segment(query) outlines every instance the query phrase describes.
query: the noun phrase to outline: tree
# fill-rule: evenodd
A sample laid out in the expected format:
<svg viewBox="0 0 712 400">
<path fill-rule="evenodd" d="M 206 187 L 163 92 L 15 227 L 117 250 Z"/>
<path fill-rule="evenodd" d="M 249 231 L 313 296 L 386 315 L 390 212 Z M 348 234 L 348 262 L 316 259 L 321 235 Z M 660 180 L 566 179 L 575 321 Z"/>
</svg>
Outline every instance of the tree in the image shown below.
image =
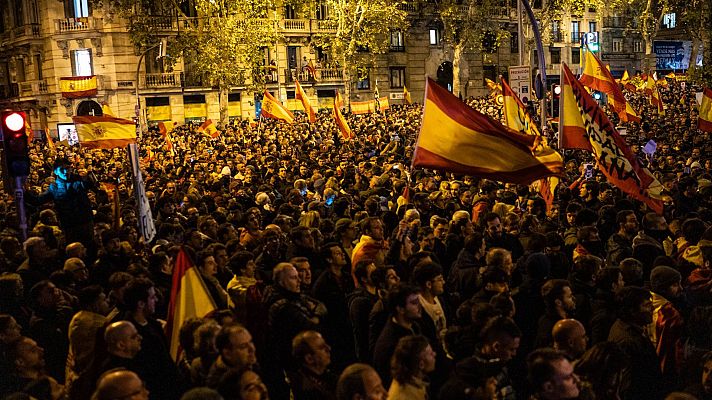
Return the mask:
<svg viewBox="0 0 712 400">
<path fill-rule="evenodd" d="M 220 123 L 226 123 L 228 117 L 227 108 L 229 87 L 238 85 L 256 88 L 264 85 L 263 47 L 274 45 L 279 36 L 276 15 L 277 0 L 191 0 L 192 8 L 171 0 L 134 1 L 128 0 L 95 0 L 95 5 L 105 5 L 110 13 L 126 19 L 131 39 L 138 48 L 146 48 L 159 41 L 161 37 L 155 28 L 156 18 L 176 17 L 180 26 L 179 35 L 169 38 L 168 51 L 169 55 L 179 55 L 168 60 L 174 65 L 179 59 L 195 73 L 203 82 L 219 89 Z"/>
<path fill-rule="evenodd" d="M 506 3 L 496 0 L 440 0 L 433 3 L 435 13 L 443 24 L 443 39 L 453 50 L 453 94 L 457 96 L 461 93 L 463 86 L 461 82 L 461 65 L 463 53 L 467 51 L 475 51 L 481 53 L 485 62 L 491 53 L 492 55 L 510 37 L 510 33 L 502 26 L 502 16 L 508 19 Z M 431 2 L 425 2 L 426 6 Z"/>
<path fill-rule="evenodd" d="M 336 27 L 336 34 L 329 34 L 317 35 L 313 38 L 316 45 L 326 50 L 334 60 L 339 60 L 344 73 L 345 87 L 345 99 L 350 104 L 352 77 L 362 77 L 374 63 L 376 56 L 387 52 L 389 48 L 389 32 L 399 30 L 405 33 L 409 25 L 407 14 L 403 6 L 407 4 L 407 0 L 325 0 L 332 14 L 332 18 Z"/>
</svg>

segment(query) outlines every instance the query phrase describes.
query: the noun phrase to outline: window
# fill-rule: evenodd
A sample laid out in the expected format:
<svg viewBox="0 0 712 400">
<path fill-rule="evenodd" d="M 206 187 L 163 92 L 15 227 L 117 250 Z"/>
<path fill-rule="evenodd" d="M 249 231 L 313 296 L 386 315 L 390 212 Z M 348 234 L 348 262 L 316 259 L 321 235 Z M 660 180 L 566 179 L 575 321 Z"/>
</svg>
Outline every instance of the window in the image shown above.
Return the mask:
<svg viewBox="0 0 712 400">
<path fill-rule="evenodd" d="M 321 0 L 323 1 L 319 1 L 316 5 L 316 19 L 319 20 L 325 20 L 329 18 L 329 12 L 328 7 L 325 1 Z"/>
<path fill-rule="evenodd" d="M 581 52 L 580 48 L 576 47 L 572 48 L 571 49 L 571 64 L 580 64 L 580 60 Z"/>
<path fill-rule="evenodd" d="M 550 48 L 551 62 L 551 64 L 560 64 L 561 62 L 561 48 Z"/>
<path fill-rule="evenodd" d="M 430 28 L 429 33 L 429 41 L 430 45 L 439 45 L 440 43 L 440 33 L 439 29 L 435 28 Z"/>
<path fill-rule="evenodd" d="M 25 25 L 24 12 L 24 8 L 23 1 L 21 0 L 15 0 L 13 10 L 14 25 L 15 27 L 19 27 Z"/>
<path fill-rule="evenodd" d="M 88 5 L 89 0 L 65 0 L 65 18 L 77 18 L 88 17 L 90 14 L 89 3 Z"/>
<path fill-rule="evenodd" d="M 519 52 L 518 36 L 519 35 L 515 32 L 510 35 L 510 53 L 515 54 Z"/>
<path fill-rule="evenodd" d="M 285 7 L 284 18 L 287 19 L 296 19 L 296 10 L 293 6 L 289 5 L 286 5 Z"/>
<path fill-rule="evenodd" d="M 406 67 L 390 67 L 390 88 L 403 88 L 405 85 L 405 73 Z"/>
<path fill-rule="evenodd" d="M 36 79 L 38 80 L 42 80 L 43 78 L 42 62 L 42 58 L 41 54 L 35 54 L 34 57 L 34 61 L 36 72 Z"/>
<path fill-rule="evenodd" d="M 80 49 L 78 50 L 73 50 L 71 59 L 73 76 L 89 76 L 93 75 L 93 70 L 91 50 L 89 49 Z"/>
<path fill-rule="evenodd" d="M 571 24 L 571 28 L 572 36 L 574 33 L 577 38 L 578 38 L 580 30 L 580 21 L 572 21 Z"/>
<path fill-rule="evenodd" d="M 634 52 L 639 53 L 643 52 L 643 46 L 641 41 L 637 40 L 633 42 L 634 46 Z"/>
<path fill-rule="evenodd" d="M 613 39 L 612 44 L 612 51 L 616 53 L 619 53 L 623 51 L 623 39 Z"/>
<path fill-rule="evenodd" d="M 356 87 L 359 90 L 370 90 L 370 82 L 369 75 L 367 72 L 365 75 L 359 76 Z"/>
<path fill-rule="evenodd" d="M 596 32 L 597 30 L 597 22 L 595 21 L 589 21 L 589 32 Z"/>
<path fill-rule="evenodd" d="M 671 29 L 676 27 L 676 13 L 672 12 L 674 13 L 668 13 L 663 16 L 663 26 L 668 29 Z"/>
<path fill-rule="evenodd" d="M 26 80 L 25 66 L 24 59 L 22 58 L 16 58 L 15 61 L 16 72 L 15 81 L 19 83 L 20 82 L 25 82 Z"/>
<path fill-rule="evenodd" d="M 405 51 L 405 46 L 403 32 L 401 31 L 390 31 L 390 51 L 396 51 L 401 52 Z"/>
</svg>

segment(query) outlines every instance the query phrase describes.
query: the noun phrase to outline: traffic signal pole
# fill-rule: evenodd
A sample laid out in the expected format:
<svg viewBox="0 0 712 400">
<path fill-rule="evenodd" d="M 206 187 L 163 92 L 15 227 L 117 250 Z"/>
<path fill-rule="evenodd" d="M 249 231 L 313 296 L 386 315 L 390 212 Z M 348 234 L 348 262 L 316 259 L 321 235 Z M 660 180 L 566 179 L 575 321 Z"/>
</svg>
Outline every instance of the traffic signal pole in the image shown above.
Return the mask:
<svg viewBox="0 0 712 400">
<path fill-rule="evenodd" d="M 15 201 L 17 209 L 19 222 L 19 226 L 23 241 L 23 242 L 27 239 L 28 235 L 28 228 L 24 200 L 23 177 L 17 176 L 15 179 Z"/>
</svg>

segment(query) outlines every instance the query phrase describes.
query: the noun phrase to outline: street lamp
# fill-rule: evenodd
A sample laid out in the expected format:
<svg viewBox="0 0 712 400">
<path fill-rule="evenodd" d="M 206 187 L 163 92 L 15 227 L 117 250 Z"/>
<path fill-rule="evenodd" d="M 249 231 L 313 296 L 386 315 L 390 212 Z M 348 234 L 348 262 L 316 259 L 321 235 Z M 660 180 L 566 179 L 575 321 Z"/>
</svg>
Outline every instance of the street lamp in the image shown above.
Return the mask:
<svg viewBox="0 0 712 400">
<path fill-rule="evenodd" d="M 137 120 L 137 124 L 136 128 L 138 137 L 142 136 L 141 110 L 140 93 L 140 85 L 139 81 L 140 75 L 140 67 L 143 60 L 148 52 L 156 48 L 156 47 L 160 47 L 159 56 L 156 58 L 162 58 L 166 56 L 167 46 L 167 39 L 163 38 L 160 42 L 148 48 L 142 52 L 139 58 L 136 69 L 136 84 L 135 93 L 136 101 L 135 112 Z"/>
</svg>

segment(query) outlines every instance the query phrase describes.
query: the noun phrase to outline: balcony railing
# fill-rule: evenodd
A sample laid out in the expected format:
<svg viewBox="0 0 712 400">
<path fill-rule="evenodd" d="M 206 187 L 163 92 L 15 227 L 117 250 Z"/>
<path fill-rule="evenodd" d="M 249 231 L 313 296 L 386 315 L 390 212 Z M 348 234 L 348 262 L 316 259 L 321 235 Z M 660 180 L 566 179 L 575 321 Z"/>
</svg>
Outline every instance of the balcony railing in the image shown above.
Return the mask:
<svg viewBox="0 0 712 400">
<path fill-rule="evenodd" d="M 620 16 L 621 17 L 603 17 L 603 28 L 627 28 L 629 27 L 634 29 L 638 27 L 637 19 L 633 18 Z"/>
<path fill-rule="evenodd" d="M 204 76 L 199 74 L 182 72 L 180 73 L 181 79 L 181 86 L 184 88 L 203 88 L 209 86 L 208 79 Z"/>
<path fill-rule="evenodd" d="M 178 72 L 172 72 L 170 73 L 153 73 L 145 74 L 142 78 L 142 86 L 146 88 L 163 88 L 180 87 L 182 83 L 182 73 Z"/>
<path fill-rule="evenodd" d="M 403 3 L 398 5 L 398 9 L 408 12 L 416 12 L 418 11 L 418 7 L 417 4 L 411 3 Z"/>
<path fill-rule="evenodd" d="M 322 20 L 314 19 L 309 22 L 311 22 L 311 33 L 323 33 L 336 32 L 338 25 L 338 21 L 330 19 Z"/>
<path fill-rule="evenodd" d="M 506 7 L 493 7 L 488 14 L 489 17 L 500 19 L 505 19 L 510 17 L 510 10 Z M 461 17 L 476 16 L 482 14 L 478 12 L 479 8 L 472 6 L 464 5 L 466 6 L 459 6 L 459 14 Z"/>
<path fill-rule="evenodd" d="M 131 19 L 131 23 L 134 24 L 139 23 L 145 25 L 148 30 L 153 31 L 172 31 L 176 29 L 176 18 L 171 16 L 151 15 L 147 15 L 149 16 L 133 17 Z"/>
<path fill-rule="evenodd" d="M 9 99 L 14 98 L 19 96 L 19 88 L 17 83 L 11 83 L 8 85 L 0 85 L 0 99 Z"/>
<path fill-rule="evenodd" d="M 56 28 L 56 32 L 60 33 L 83 32 L 96 29 L 98 28 L 98 19 L 94 18 L 86 17 L 81 18 L 73 18 L 59 19 L 55 20 Z"/>
<path fill-rule="evenodd" d="M 308 19 L 285 19 L 281 21 L 280 27 L 285 31 L 293 31 L 302 32 L 306 31 L 310 28 L 310 24 Z"/>
<path fill-rule="evenodd" d="M 44 80 L 36 80 L 34 81 L 28 81 L 19 83 L 19 95 L 22 97 L 35 96 L 48 93 L 48 83 Z"/>
<path fill-rule="evenodd" d="M 552 31 L 550 37 L 552 42 L 558 43 L 564 41 L 564 36 L 562 32 L 560 31 Z"/>
<path fill-rule="evenodd" d="M 284 69 L 285 82 L 292 83 L 297 79 L 301 82 L 320 83 L 326 83 L 341 82 L 343 79 L 343 70 L 339 68 L 317 68 L 315 76 L 311 74 L 311 72 L 306 69 Z"/>
</svg>

